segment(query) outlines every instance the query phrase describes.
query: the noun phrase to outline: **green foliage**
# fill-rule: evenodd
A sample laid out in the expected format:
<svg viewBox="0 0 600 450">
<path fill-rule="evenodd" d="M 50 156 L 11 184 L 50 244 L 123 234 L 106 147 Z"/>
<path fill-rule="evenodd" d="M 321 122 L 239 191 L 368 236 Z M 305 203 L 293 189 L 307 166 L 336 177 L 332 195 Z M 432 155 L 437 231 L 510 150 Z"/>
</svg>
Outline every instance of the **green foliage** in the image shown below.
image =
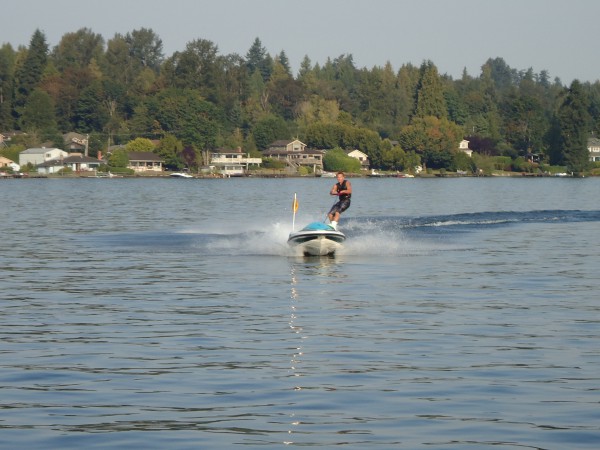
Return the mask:
<svg viewBox="0 0 600 450">
<path fill-rule="evenodd" d="M 265 158 L 262 160 L 262 164 L 263 168 L 270 169 L 284 169 L 287 165 L 285 161 L 280 160 L 272 158 Z"/>
<path fill-rule="evenodd" d="M 94 61 L 100 61 L 103 56 L 104 39 L 101 35 L 93 33 L 89 28 L 82 28 L 75 32 L 64 34 L 59 43 L 53 51 L 52 59 L 56 67 L 59 71 L 64 71 L 70 68 L 81 68 L 89 66 Z"/>
<path fill-rule="evenodd" d="M 441 119 L 433 116 L 429 116 L 422 118 L 415 118 L 410 126 L 404 127 L 399 137 L 400 144 L 403 149 L 414 152 L 421 155 L 422 160 L 428 167 L 437 168 L 450 168 L 453 158 L 453 154 L 457 148 L 462 136 L 462 129 L 457 125 L 445 118 Z"/>
<path fill-rule="evenodd" d="M 0 155 L 18 164 L 19 158 L 19 153 L 27 148 L 22 145 L 11 145 L 6 147 L 0 147 Z"/>
<path fill-rule="evenodd" d="M 289 129 L 285 121 L 280 117 L 273 115 L 268 115 L 259 120 L 252 129 L 252 133 L 257 147 L 261 150 L 264 150 L 273 142 L 280 139 L 285 139 L 289 137 Z"/>
<path fill-rule="evenodd" d="M 108 161 L 108 165 L 111 169 L 116 168 L 125 168 L 129 165 L 128 151 L 123 148 L 118 148 L 109 155 Z"/>
<path fill-rule="evenodd" d="M 137 108 L 133 119 L 133 123 L 139 134 L 171 133 L 181 140 L 184 145 L 192 145 L 200 149 L 212 149 L 216 147 L 217 139 L 220 133 L 224 118 L 221 111 L 214 104 L 203 99 L 197 91 L 186 89 L 168 89 L 149 99 Z"/>
<path fill-rule="evenodd" d="M 13 121 L 12 110 L 13 106 L 12 101 L 12 95 L 8 95 L 13 89 L 15 65 L 16 61 L 16 53 L 10 44 L 5 44 L 0 47 L 0 96 L 2 97 L 2 101 L 0 101 L 0 130 L 4 131 L 13 129 Z"/>
<path fill-rule="evenodd" d="M 532 163 L 531 163 L 526 159 L 522 157 L 518 157 L 513 161 L 512 166 L 512 170 L 516 172 L 533 173 L 534 171 L 534 167 Z"/>
<path fill-rule="evenodd" d="M 197 171 L 202 164 L 202 160 L 200 152 L 196 148 L 192 146 L 185 146 L 181 153 L 181 158 L 187 168 Z"/>
<path fill-rule="evenodd" d="M 38 86 L 41 80 L 47 64 L 48 54 L 48 47 L 45 35 L 37 28 L 31 39 L 29 48 L 26 54 L 23 64 L 17 67 L 15 76 L 17 85 L 16 90 L 16 108 L 24 106 L 29 96 Z"/>
<path fill-rule="evenodd" d="M 381 156 L 382 141 L 378 134 L 372 130 L 364 128 L 337 122 L 331 123 L 316 122 L 310 125 L 306 130 L 305 142 L 309 147 L 326 150 L 337 147 L 347 149 L 358 149 L 368 155 L 370 159 L 378 164 L 381 160 Z"/>
<path fill-rule="evenodd" d="M 350 157 L 340 148 L 334 148 L 334 149 L 327 151 L 323 159 L 323 165 L 325 170 L 334 172 L 341 171 L 349 173 L 360 173 L 360 163 L 357 159 Z"/>
<path fill-rule="evenodd" d="M 304 176 L 308 175 L 313 173 L 312 167 L 304 166 L 300 166 L 298 169 L 298 171 L 299 175 Z"/>
<path fill-rule="evenodd" d="M 492 157 L 491 160 L 493 165 L 493 169 L 503 171 L 508 171 L 512 170 L 512 160 L 510 157 L 502 156 Z"/>
<path fill-rule="evenodd" d="M 160 141 L 155 152 L 163 158 L 165 168 L 172 170 L 180 170 L 184 167 L 184 163 L 181 157 L 183 146 L 182 142 L 177 139 L 173 134 L 166 134 Z"/>
<path fill-rule="evenodd" d="M 145 138 L 137 138 L 127 143 L 126 147 L 127 151 L 146 152 L 152 152 L 155 150 L 155 146 L 153 142 L 149 139 Z"/>
<path fill-rule="evenodd" d="M 86 133 L 96 130 L 103 130 L 107 124 L 110 118 L 110 113 L 107 107 L 108 103 L 106 99 L 106 95 L 102 83 L 98 81 L 94 81 L 87 87 L 82 90 L 74 112 L 74 116 L 73 121 L 76 125 L 76 129 L 81 132 Z"/>
<path fill-rule="evenodd" d="M 486 155 L 481 155 L 474 152 L 472 156 L 474 164 L 476 168 L 476 175 L 484 175 L 489 176 L 493 174 L 495 169 L 494 164 L 494 158 Z"/>
<path fill-rule="evenodd" d="M 446 118 L 448 113 L 444 95 L 444 91 L 436 66 L 430 61 L 425 61 L 421 67 L 421 71 L 416 93 L 416 102 L 414 116 L 421 118 L 429 116 L 433 116 L 439 119 Z"/>
<path fill-rule="evenodd" d="M 508 66 L 502 58 L 489 59 L 482 65 L 480 74 L 469 75 L 465 70 L 460 80 L 439 74 L 433 61 L 425 61 L 419 68 L 407 63 L 396 71 L 391 65 L 357 68 L 351 54 L 344 54 L 313 65 L 306 55 L 295 79 L 284 50 L 273 57 L 256 37 L 245 56 L 220 54 L 216 43 L 198 38 L 165 58 L 160 38 L 152 30 L 143 28 L 114 36 L 105 43 L 103 37 L 86 28 L 65 34 L 50 54 L 44 33 L 36 29 L 27 48 L 0 47 L 0 131 L 27 130 L 26 146 L 39 146 L 45 141 L 59 142 L 61 134 L 72 131 L 89 134 L 92 154 L 114 143 L 125 143 L 137 137 L 157 139 L 173 136 L 160 148 L 169 167 L 180 168 L 187 163 L 200 164 L 199 154 L 224 145 L 243 148 L 250 152 L 266 148 L 272 141 L 297 136 L 311 148 L 327 150 L 337 147 L 345 150 L 357 148 L 367 154 L 374 169 L 409 170 L 420 162 L 449 170 L 470 165 L 455 149 L 462 138 L 468 137 L 475 152 L 485 156 L 503 155 L 511 160 L 502 163 L 503 169 L 514 164 L 525 170 L 540 170 L 515 159 L 534 152 L 553 165 L 564 165 L 577 174 L 588 169 L 587 139 L 591 132 L 600 133 L 600 81 L 589 83 L 574 82 L 567 90 L 557 78 L 552 84 L 546 71 L 536 74 L 530 69 L 521 72 Z M 483 165 L 494 165 L 493 160 L 481 159 Z M 194 149 L 183 159 L 183 148 Z"/>
<path fill-rule="evenodd" d="M 246 55 L 246 64 L 248 73 L 253 74 L 257 72 L 262 76 L 263 81 L 267 81 L 270 77 L 272 69 L 272 59 L 268 54 L 266 48 L 263 47 L 259 38 L 257 37 L 248 51 Z"/>
<path fill-rule="evenodd" d="M 590 124 L 591 120 L 588 111 L 588 103 L 587 99 L 584 95 L 581 84 L 576 80 L 572 83 L 566 98 L 558 112 L 558 120 L 560 124 L 560 138 L 563 160 L 569 172 L 582 173 L 589 167 L 589 153 L 587 149 L 587 139 L 589 135 Z"/>
<path fill-rule="evenodd" d="M 450 167 L 452 171 L 456 171 L 460 170 L 462 171 L 466 171 L 470 173 L 475 173 L 477 168 L 473 158 L 468 155 L 465 152 L 459 151 L 454 154 Z"/>
<path fill-rule="evenodd" d="M 57 127 L 54 110 L 54 103 L 49 94 L 38 88 L 33 91 L 26 101 L 21 118 L 21 126 L 23 130 L 36 131 L 47 134 L 49 133 L 53 134 L 57 131 Z"/>
</svg>

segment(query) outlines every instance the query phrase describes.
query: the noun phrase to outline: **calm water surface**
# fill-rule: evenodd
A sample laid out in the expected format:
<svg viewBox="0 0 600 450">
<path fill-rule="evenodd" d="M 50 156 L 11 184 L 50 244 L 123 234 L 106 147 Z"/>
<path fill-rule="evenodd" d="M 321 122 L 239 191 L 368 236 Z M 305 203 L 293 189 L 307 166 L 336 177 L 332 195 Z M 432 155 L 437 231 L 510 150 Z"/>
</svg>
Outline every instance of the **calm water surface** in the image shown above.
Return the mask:
<svg viewBox="0 0 600 450">
<path fill-rule="evenodd" d="M 285 243 L 292 226 L 291 200 L 297 191 L 300 204 L 295 227 L 324 218 L 333 200 L 327 195 L 332 179 L 146 180 L 142 179 L 0 180 L 2 243 L 0 258 L 0 448 L 56 449 L 61 448 L 145 449 L 256 448 L 313 447 L 317 448 L 542 449 L 597 449 L 600 445 L 600 256 L 598 250 L 600 179 L 353 179 L 353 204 L 339 223 L 349 240 L 336 258 L 306 258 L 293 255 Z"/>
</svg>

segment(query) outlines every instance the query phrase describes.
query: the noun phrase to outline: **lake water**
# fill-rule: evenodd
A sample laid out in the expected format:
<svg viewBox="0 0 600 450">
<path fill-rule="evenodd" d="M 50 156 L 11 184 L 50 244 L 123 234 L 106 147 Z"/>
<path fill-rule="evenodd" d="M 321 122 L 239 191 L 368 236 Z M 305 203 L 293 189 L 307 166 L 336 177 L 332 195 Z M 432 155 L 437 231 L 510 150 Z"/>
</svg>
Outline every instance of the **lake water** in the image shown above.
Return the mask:
<svg viewBox="0 0 600 450">
<path fill-rule="evenodd" d="M 2 245 L 0 252 L 0 448 L 53 449 L 159 449 L 266 448 L 591 449 L 600 448 L 600 206 L 600 179 L 544 178 L 370 179 L 353 179 L 353 206 L 342 216 L 339 228 L 347 234 L 346 246 L 333 258 L 305 258 L 292 255 L 285 241 L 292 228 L 292 199 L 297 192 L 300 205 L 294 227 L 323 218 L 334 200 L 328 195 L 333 179 L 42 179 L 0 180 Z"/>
</svg>

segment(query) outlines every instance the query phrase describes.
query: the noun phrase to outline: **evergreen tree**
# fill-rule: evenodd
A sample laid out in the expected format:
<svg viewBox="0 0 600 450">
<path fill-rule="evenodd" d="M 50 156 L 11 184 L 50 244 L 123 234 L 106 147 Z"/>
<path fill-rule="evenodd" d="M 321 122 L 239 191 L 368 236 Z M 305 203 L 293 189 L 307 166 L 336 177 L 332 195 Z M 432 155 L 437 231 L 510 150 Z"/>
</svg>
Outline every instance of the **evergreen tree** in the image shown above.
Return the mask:
<svg viewBox="0 0 600 450">
<path fill-rule="evenodd" d="M 444 97 L 443 85 L 440 79 L 436 66 L 430 61 L 426 61 L 421 65 L 419 82 L 418 82 L 416 94 L 416 104 L 413 116 L 423 118 L 429 116 L 433 116 L 441 119 L 447 117 L 448 113 Z"/>
<path fill-rule="evenodd" d="M 288 76 L 291 77 L 292 75 L 291 69 L 290 67 L 289 60 L 287 57 L 286 53 L 282 50 L 274 62 L 278 62 L 283 68 Z"/>
<path fill-rule="evenodd" d="M 519 79 L 517 71 L 509 67 L 506 63 L 503 58 L 498 57 L 493 59 L 488 59 L 482 68 L 482 71 L 488 71 L 496 89 L 501 92 L 508 90 L 511 86 L 515 86 Z"/>
<path fill-rule="evenodd" d="M 0 131 L 4 131 L 11 130 L 14 126 L 11 111 L 12 113 L 12 94 L 14 83 L 14 75 L 16 56 L 15 52 L 10 44 L 4 44 L 0 49 Z"/>
<path fill-rule="evenodd" d="M 312 72 L 312 63 L 310 59 L 306 54 L 301 62 L 300 67 L 298 74 L 298 78 L 301 82 L 305 76 Z"/>
<path fill-rule="evenodd" d="M 52 98 L 44 91 L 38 88 L 33 91 L 29 96 L 23 109 L 22 115 L 20 119 L 20 128 L 27 131 L 37 133 L 42 142 L 49 140 L 54 142 L 58 133 L 54 105 Z"/>
<path fill-rule="evenodd" d="M 83 89 L 79 97 L 76 108 L 74 112 L 74 117 L 73 121 L 76 125 L 76 130 L 80 132 L 88 133 L 95 130 L 103 130 L 109 119 L 109 113 L 107 109 L 107 105 L 104 101 L 104 93 L 101 81 L 93 81 L 87 88 Z"/>
<path fill-rule="evenodd" d="M 16 80 L 17 86 L 15 98 L 15 107 L 17 110 L 17 114 L 20 114 L 29 96 L 39 84 L 41 80 L 48 61 L 48 47 L 45 35 L 37 28 L 32 36 L 25 60 L 22 65 L 18 67 L 16 74 Z"/>
<path fill-rule="evenodd" d="M 257 71 L 258 71 L 265 82 L 269 79 L 272 71 L 272 59 L 268 54 L 265 47 L 263 47 L 259 38 L 257 37 L 248 51 L 246 55 L 246 63 L 249 75 Z"/>
<path fill-rule="evenodd" d="M 588 103 L 583 91 L 581 83 L 577 80 L 574 80 L 569 89 L 567 96 L 558 111 L 558 117 L 560 129 L 560 137 L 563 159 L 568 171 L 577 173 L 581 173 L 589 167 L 589 152 L 587 148 L 587 140 L 589 135 L 590 125 L 590 118 L 588 112 Z"/>
</svg>

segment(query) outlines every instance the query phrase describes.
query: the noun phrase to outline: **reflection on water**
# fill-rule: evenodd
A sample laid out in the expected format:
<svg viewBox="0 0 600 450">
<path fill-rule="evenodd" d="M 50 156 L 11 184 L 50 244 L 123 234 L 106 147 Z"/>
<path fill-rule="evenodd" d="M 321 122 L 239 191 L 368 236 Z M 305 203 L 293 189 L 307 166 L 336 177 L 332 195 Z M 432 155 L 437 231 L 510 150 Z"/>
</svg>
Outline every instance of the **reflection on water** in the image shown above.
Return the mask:
<svg viewBox="0 0 600 450">
<path fill-rule="evenodd" d="M 285 241 L 290 227 L 283 217 L 264 217 L 275 209 L 273 192 L 281 192 L 281 181 L 247 180 L 207 183 L 120 179 L 116 181 L 25 181 L 3 201 L 12 217 L 1 215 L 5 244 L 0 257 L 0 448 L 257 448 L 291 446 L 326 448 L 595 448 L 600 440 L 598 384 L 600 380 L 598 277 L 599 257 L 593 242 L 600 216 L 588 193 L 599 191 L 598 180 L 538 180 L 414 180 L 397 186 L 398 180 L 353 180 L 357 200 L 342 221 L 348 244 L 334 257 L 298 257 L 290 255 Z M 294 189 L 318 199 L 323 190 L 319 180 L 290 180 Z M 62 216 L 39 214 L 50 198 Z M 257 202 L 240 201 L 239 192 L 245 192 Z M 301 201 L 307 223 L 310 201 Z M 535 209 L 521 193 L 537 199 Z M 289 209 L 289 196 L 280 203 Z M 404 194 L 398 207 L 398 189 Z M 225 212 L 222 199 L 230 199 Z"/>
</svg>

